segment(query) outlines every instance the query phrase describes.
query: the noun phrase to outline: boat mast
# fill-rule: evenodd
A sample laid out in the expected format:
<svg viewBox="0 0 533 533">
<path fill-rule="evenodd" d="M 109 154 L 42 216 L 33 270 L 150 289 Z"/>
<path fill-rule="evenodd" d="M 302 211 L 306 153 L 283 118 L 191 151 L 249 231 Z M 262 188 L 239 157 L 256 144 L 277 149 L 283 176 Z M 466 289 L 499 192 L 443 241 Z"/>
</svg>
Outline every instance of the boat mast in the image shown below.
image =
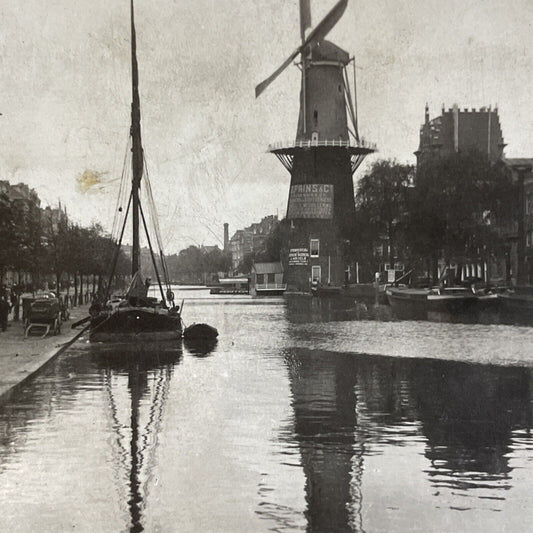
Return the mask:
<svg viewBox="0 0 533 533">
<path fill-rule="evenodd" d="M 136 54 L 136 36 L 134 22 L 134 11 L 133 0 L 130 0 L 131 12 L 131 48 L 132 70 L 132 97 L 131 120 L 132 154 L 132 216 L 133 238 L 132 263 L 132 276 L 136 274 L 140 269 L 140 251 L 139 228 L 139 197 L 140 187 L 143 171 L 143 152 L 141 138 L 140 113 L 140 103 L 138 85 L 138 68 Z"/>
</svg>

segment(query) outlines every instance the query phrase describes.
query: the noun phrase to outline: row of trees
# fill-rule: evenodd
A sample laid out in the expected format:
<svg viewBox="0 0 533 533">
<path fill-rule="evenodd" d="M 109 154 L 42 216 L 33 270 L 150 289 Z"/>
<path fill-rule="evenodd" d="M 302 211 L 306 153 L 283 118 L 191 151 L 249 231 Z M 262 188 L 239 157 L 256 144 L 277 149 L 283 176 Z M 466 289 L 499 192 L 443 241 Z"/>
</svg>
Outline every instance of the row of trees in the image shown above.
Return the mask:
<svg viewBox="0 0 533 533">
<path fill-rule="evenodd" d="M 65 210 L 51 208 L 41 209 L 36 202 L 18 199 L 12 200 L 7 193 L 1 193 L 0 198 L 0 285 L 3 285 L 6 271 L 16 272 L 15 280 L 22 286 L 25 272 L 30 274 L 32 289 L 43 287 L 45 281 L 57 288 L 67 288 L 73 286 L 76 295 L 79 287 L 90 278 L 94 286 L 100 283 L 108 272 L 110 263 L 116 248 L 111 238 L 106 235 L 99 224 L 83 227 L 70 221 Z M 117 274 L 125 274 L 129 272 L 128 261 L 124 253 L 118 255 Z"/>
<path fill-rule="evenodd" d="M 40 208 L 37 202 L 10 198 L 8 193 L 0 193 L 0 287 L 4 285 L 5 274 L 9 271 L 14 273 L 15 284 L 24 285 L 24 280 L 29 278 L 32 289 L 42 288 L 45 282 L 52 287 L 69 290 L 72 286 L 75 298 L 79 292 L 78 288 L 91 281 L 94 290 L 98 290 L 107 279 L 114 255 L 117 251 L 116 245 L 99 224 L 84 227 L 72 222 L 63 209 Z M 197 283 L 205 283 L 212 273 L 227 272 L 231 269 L 231 255 L 217 248 L 190 246 L 180 252 L 166 257 L 170 280 Z M 126 252 L 119 250 L 114 276 L 123 280 L 130 275 L 131 265 Z M 142 260 L 145 275 L 156 279 L 149 250 L 142 250 Z M 160 262 L 158 261 L 159 272 L 162 273 Z"/>
<path fill-rule="evenodd" d="M 352 242 L 353 252 L 368 273 L 378 270 L 380 263 L 399 261 L 411 267 L 427 265 L 433 279 L 436 280 L 438 259 L 442 259 L 448 263 L 453 260 L 468 261 L 503 253 L 504 244 L 497 227 L 504 220 L 510 219 L 517 210 L 518 195 L 508 170 L 502 162 L 492 164 L 485 155 L 475 151 L 467 153 L 461 152 L 441 157 L 428 158 L 422 161 L 417 168 L 388 160 L 377 161 L 359 182 L 356 195 L 356 218 Z M 384 258 L 377 250 L 379 243 L 384 243 L 387 252 Z"/>
<path fill-rule="evenodd" d="M 206 283 L 210 275 L 220 272 L 228 272 L 231 267 L 231 254 L 224 252 L 217 247 L 209 248 L 194 246 L 190 246 L 176 254 L 171 255 L 166 258 L 167 267 L 169 272 L 169 276 L 171 280 L 189 283 Z"/>
</svg>

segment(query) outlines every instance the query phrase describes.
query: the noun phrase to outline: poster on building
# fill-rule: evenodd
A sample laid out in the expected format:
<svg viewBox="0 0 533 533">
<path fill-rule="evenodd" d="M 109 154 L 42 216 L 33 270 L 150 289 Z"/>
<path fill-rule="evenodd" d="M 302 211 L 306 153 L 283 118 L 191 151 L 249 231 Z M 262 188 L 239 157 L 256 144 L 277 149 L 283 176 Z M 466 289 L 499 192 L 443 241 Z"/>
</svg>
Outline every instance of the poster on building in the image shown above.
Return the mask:
<svg viewBox="0 0 533 533">
<path fill-rule="evenodd" d="M 307 266 L 309 261 L 309 250 L 306 248 L 293 248 L 289 250 L 289 266 Z"/>
<path fill-rule="evenodd" d="M 331 219 L 333 215 L 333 198 L 334 186 L 331 184 L 298 184 L 291 186 L 289 198 L 288 215 L 289 219 L 301 218 L 310 219 Z"/>
</svg>

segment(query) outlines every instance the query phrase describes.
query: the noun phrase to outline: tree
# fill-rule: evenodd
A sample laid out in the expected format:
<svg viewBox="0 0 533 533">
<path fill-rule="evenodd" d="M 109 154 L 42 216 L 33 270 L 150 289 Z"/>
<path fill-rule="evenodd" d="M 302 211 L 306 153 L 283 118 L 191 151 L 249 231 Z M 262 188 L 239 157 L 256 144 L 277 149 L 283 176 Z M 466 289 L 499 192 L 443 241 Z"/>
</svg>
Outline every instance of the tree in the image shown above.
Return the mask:
<svg viewBox="0 0 533 533">
<path fill-rule="evenodd" d="M 18 244 L 17 262 L 16 269 L 25 270 L 30 272 L 34 287 L 39 286 L 41 275 L 46 269 L 46 253 L 41 209 L 37 203 L 32 201 L 19 201 L 16 207 L 17 218 L 16 225 L 18 231 L 17 246 Z"/>
<path fill-rule="evenodd" d="M 62 275 L 68 270 L 68 256 L 70 252 L 69 247 L 68 235 L 69 229 L 69 221 L 66 213 L 60 209 L 52 209 L 48 208 L 44 210 L 42 220 L 45 228 L 46 242 L 47 262 L 52 273 L 54 274 L 56 282 L 56 291 L 60 290 Z"/>
<path fill-rule="evenodd" d="M 267 262 L 276 262 L 281 260 L 283 250 L 286 246 L 288 242 L 289 228 L 289 221 L 285 218 L 275 225 L 272 231 L 268 236 L 265 243 L 265 250 L 260 255 L 259 260 Z"/>
<path fill-rule="evenodd" d="M 366 268 L 372 271 L 377 269 L 383 258 L 374 256 L 374 249 L 377 244 L 385 241 L 388 247 L 388 256 L 384 258 L 392 265 L 399 251 L 399 245 L 403 240 L 403 223 L 407 210 L 409 192 L 412 187 L 414 176 L 414 166 L 405 164 L 401 164 L 393 160 L 379 160 L 373 164 L 369 171 L 359 181 L 355 198 L 356 210 L 355 225 L 353 229 L 352 247 L 355 255 L 360 262 L 366 263 Z"/>
<path fill-rule="evenodd" d="M 18 246 L 18 236 L 16 230 L 16 224 L 15 207 L 6 194 L 0 192 L 0 287 L 2 284 L 4 274 L 9 267 L 15 267 L 16 253 Z"/>
<path fill-rule="evenodd" d="M 238 266 L 238 271 L 244 274 L 249 274 L 255 261 L 255 257 L 253 252 L 244 255 L 244 257 L 241 261 Z"/>
<path fill-rule="evenodd" d="M 454 153 L 443 157 L 428 158 L 418 167 L 414 190 L 409 207 L 409 215 L 406 226 L 407 241 L 414 254 L 420 257 L 428 257 L 432 264 L 431 268 L 433 280 L 437 280 L 437 264 L 440 256 L 448 263 L 452 258 L 475 258 L 498 245 L 499 237 L 496 228 L 490 221 L 501 217 L 508 206 L 500 200 L 512 189 L 511 176 L 501 165 L 492 164 L 484 154 L 476 151 Z"/>
</svg>

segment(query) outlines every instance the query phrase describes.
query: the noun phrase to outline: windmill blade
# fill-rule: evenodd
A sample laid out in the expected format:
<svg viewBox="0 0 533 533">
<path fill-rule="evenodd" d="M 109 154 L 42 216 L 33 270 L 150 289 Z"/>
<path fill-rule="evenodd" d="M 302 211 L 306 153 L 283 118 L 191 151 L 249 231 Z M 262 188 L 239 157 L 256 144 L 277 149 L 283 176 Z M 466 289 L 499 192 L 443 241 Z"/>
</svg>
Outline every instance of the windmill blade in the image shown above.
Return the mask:
<svg viewBox="0 0 533 533">
<path fill-rule="evenodd" d="M 295 58 L 300 52 L 303 47 L 301 46 L 296 49 L 282 65 L 272 74 L 266 79 L 255 87 L 255 93 L 256 99 L 281 73 L 286 67 L 290 65 Z"/>
<path fill-rule="evenodd" d="M 289 66 L 296 56 L 304 50 L 308 46 L 324 39 L 342 16 L 347 6 L 348 0 L 339 0 L 337 3 L 317 26 L 313 29 L 305 40 L 274 73 L 258 85 L 256 86 L 255 90 L 256 98 Z"/>
<path fill-rule="evenodd" d="M 305 30 L 311 27 L 312 23 L 311 22 L 311 17 L 310 0 L 300 0 L 299 4 L 300 6 L 300 25 L 301 37 L 302 43 L 305 39 Z"/>
<path fill-rule="evenodd" d="M 330 11 L 314 29 L 310 33 L 306 40 L 302 45 L 301 49 L 302 49 L 311 44 L 323 40 L 326 36 L 341 18 L 348 4 L 348 0 L 339 0 L 335 6 Z"/>
</svg>

